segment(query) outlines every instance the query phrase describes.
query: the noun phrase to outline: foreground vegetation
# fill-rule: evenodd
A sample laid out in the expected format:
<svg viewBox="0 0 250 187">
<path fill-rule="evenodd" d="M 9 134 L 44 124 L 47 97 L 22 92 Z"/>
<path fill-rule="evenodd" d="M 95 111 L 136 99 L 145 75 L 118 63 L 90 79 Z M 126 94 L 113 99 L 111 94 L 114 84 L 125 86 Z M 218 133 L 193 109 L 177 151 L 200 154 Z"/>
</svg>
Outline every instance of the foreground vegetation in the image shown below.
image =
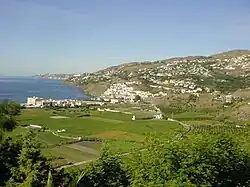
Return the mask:
<svg viewBox="0 0 250 187">
<path fill-rule="evenodd" d="M 1 185 L 12 186 L 45 186 L 47 182 L 49 171 L 52 175 L 48 177 L 50 186 L 68 186 L 76 180 L 80 179 L 77 186 L 176 186 L 248 186 L 250 178 L 250 158 L 249 154 L 231 135 L 227 134 L 214 135 L 208 134 L 202 134 L 198 136 L 190 135 L 179 141 L 174 141 L 168 138 L 151 136 L 146 140 L 144 146 L 146 150 L 142 152 L 135 152 L 125 158 L 116 155 L 105 149 L 98 160 L 91 163 L 82 169 L 66 171 L 62 170 L 56 170 L 52 168 L 48 159 L 42 155 L 39 146 L 35 142 L 31 134 L 18 141 L 6 140 L 2 145 L 0 154 L 1 156 L 1 170 L 5 174 L 1 176 Z"/>
<path fill-rule="evenodd" d="M 42 109 L 30 110 L 21 110 L 19 106 L 12 103 L 0 104 L 2 142 L 0 146 L 0 186 L 16 187 L 20 186 L 29 187 L 52 186 L 57 187 L 74 186 L 157 186 L 250 186 L 250 168 L 249 133 L 248 129 L 234 131 L 226 129 L 222 131 L 214 130 L 214 128 L 198 131 L 194 129 L 188 133 L 176 123 L 171 123 L 165 120 L 161 121 L 149 120 L 138 120 L 134 124 L 126 114 L 100 113 L 96 111 L 88 111 L 89 116 L 79 116 L 79 111 L 71 111 L 77 109 L 59 110 L 46 110 Z M 197 120 L 197 126 L 204 122 L 211 122 L 211 126 L 216 125 L 226 126 L 226 124 L 218 124 L 211 118 L 204 118 L 204 113 L 189 114 L 177 113 L 180 120 L 190 122 Z M 93 160 L 89 164 L 69 169 L 60 169 L 54 163 L 55 159 L 62 156 L 72 161 Z M 56 136 L 51 133 L 50 129 L 55 131 L 59 128 L 67 130 L 62 134 L 69 136 L 81 136 L 90 140 L 94 137 L 102 142 L 90 141 L 77 141 Z M 28 124 L 37 124 L 45 127 L 38 131 L 22 127 Z M 50 118 L 50 116 L 61 116 L 63 115 L 69 118 Z M 128 154 L 116 154 L 126 152 L 128 149 L 133 150 Z M 186 117 L 191 115 L 191 121 Z M 80 151 L 81 145 L 83 150 L 90 152 Z"/>
<path fill-rule="evenodd" d="M 16 127 L 17 123 L 15 117 L 16 116 L 20 114 L 21 107 L 18 105 L 12 102 L 7 101 L 3 101 L 0 105 L 0 140 L 2 140 L 4 131 L 10 132 L 11 131 Z"/>
</svg>

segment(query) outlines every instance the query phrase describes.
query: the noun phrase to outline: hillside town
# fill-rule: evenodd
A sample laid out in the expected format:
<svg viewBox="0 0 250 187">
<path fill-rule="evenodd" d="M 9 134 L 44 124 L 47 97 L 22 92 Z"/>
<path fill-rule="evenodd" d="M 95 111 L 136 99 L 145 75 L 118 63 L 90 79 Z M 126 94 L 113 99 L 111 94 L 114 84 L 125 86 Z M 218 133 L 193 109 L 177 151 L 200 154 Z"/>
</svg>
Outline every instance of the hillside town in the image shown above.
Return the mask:
<svg viewBox="0 0 250 187">
<path fill-rule="evenodd" d="M 67 80 L 69 78 L 73 76 L 73 77 L 77 77 L 84 76 L 86 75 L 84 73 L 80 73 L 66 74 L 53 74 L 45 73 L 47 74 L 42 74 L 38 75 L 39 77 L 49 79 L 63 80 Z"/>
<path fill-rule="evenodd" d="M 106 89 L 99 96 L 105 99 L 123 99 L 125 102 L 134 101 L 136 95 L 139 95 L 142 99 L 153 97 L 166 96 L 170 93 L 185 94 L 194 94 L 198 96 L 202 93 L 211 93 L 222 90 L 215 90 L 228 82 L 235 79 L 241 81 L 242 77 L 247 78 L 242 80 L 244 82 L 245 88 L 250 87 L 250 83 L 248 80 L 250 69 L 250 54 L 241 55 L 232 57 L 225 55 L 209 57 L 192 57 L 172 59 L 152 62 L 139 63 L 131 63 L 109 68 L 104 70 L 93 73 L 85 74 L 82 76 L 71 76 L 67 81 L 77 85 L 88 85 L 82 87 L 87 89 L 89 85 L 97 85 L 97 90 L 99 82 L 106 85 Z M 221 85 L 216 87 L 212 85 Z"/>
<path fill-rule="evenodd" d="M 149 97 L 152 96 L 153 96 L 150 92 L 138 91 L 134 90 L 134 88 L 129 86 L 130 82 L 125 82 L 127 83 L 119 83 L 111 85 L 101 96 L 101 98 L 109 98 L 111 99 L 116 98 L 120 98 L 125 100 L 123 101 L 133 101 L 135 100 L 135 96 L 138 95 L 142 98 L 144 99 Z"/>
</svg>

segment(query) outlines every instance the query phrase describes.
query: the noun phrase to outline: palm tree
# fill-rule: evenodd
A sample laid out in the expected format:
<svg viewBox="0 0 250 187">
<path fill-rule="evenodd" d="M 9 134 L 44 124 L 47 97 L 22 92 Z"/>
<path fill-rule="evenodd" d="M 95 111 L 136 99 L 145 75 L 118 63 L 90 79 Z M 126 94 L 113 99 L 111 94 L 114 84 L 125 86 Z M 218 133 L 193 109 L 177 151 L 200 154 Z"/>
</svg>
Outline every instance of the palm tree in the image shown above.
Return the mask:
<svg viewBox="0 0 250 187">
<path fill-rule="evenodd" d="M 71 181 L 70 182 L 68 186 L 69 187 L 77 187 L 77 186 L 80 181 L 85 175 L 87 172 L 88 171 L 82 171 L 84 172 L 80 173 L 80 175 Z M 53 179 L 52 176 L 51 171 L 49 171 L 47 185 L 47 187 L 54 187 L 53 183 Z"/>
<path fill-rule="evenodd" d="M 52 176 L 51 171 L 49 171 L 47 185 L 45 186 L 49 187 L 53 187 L 53 180 Z"/>
<path fill-rule="evenodd" d="M 3 132 L 0 128 L 0 142 L 2 140 L 3 136 Z"/>
</svg>

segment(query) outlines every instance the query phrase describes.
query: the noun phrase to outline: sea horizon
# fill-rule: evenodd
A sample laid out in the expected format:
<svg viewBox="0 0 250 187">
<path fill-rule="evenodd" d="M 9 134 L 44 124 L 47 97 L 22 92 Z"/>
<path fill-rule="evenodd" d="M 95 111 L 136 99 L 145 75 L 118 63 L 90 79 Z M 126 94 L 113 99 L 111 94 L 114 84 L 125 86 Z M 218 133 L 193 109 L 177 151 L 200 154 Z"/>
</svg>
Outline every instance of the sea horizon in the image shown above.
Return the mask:
<svg viewBox="0 0 250 187">
<path fill-rule="evenodd" d="M 77 87 L 70 85 L 66 85 L 62 80 L 58 80 L 42 78 L 34 76 L 0 76 L 0 100 L 8 99 L 18 103 L 25 103 L 28 97 L 32 97 L 34 96 L 49 99 L 61 100 L 62 99 L 74 99 L 85 100 L 90 98 L 84 92 L 84 91 Z"/>
</svg>

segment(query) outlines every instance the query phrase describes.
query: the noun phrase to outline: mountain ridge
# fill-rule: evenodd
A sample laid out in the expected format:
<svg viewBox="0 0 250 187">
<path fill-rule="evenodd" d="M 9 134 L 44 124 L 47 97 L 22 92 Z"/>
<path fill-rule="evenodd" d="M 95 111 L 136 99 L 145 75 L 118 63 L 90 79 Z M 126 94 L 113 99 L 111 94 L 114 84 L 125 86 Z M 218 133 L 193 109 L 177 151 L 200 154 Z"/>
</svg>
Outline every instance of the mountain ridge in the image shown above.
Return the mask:
<svg viewBox="0 0 250 187">
<path fill-rule="evenodd" d="M 205 56 L 193 55 L 195 56 L 181 56 L 173 57 L 161 60 L 149 61 L 142 61 L 126 62 L 116 65 L 110 66 L 106 68 L 98 70 L 92 73 L 97 73 L 103 71 L 115 68 L 118 68 L 122 66 L 127 66 L 145 64 L 161 63 L 172 62 L 178 60 L 190 60 L 201 59 L 218 58 L 233 57 L 246 54 L 250 54 L 250 49 L 233 49 L 235 50 L 231 50 L 224 52 L 222 52 Z"/>
</svg>

